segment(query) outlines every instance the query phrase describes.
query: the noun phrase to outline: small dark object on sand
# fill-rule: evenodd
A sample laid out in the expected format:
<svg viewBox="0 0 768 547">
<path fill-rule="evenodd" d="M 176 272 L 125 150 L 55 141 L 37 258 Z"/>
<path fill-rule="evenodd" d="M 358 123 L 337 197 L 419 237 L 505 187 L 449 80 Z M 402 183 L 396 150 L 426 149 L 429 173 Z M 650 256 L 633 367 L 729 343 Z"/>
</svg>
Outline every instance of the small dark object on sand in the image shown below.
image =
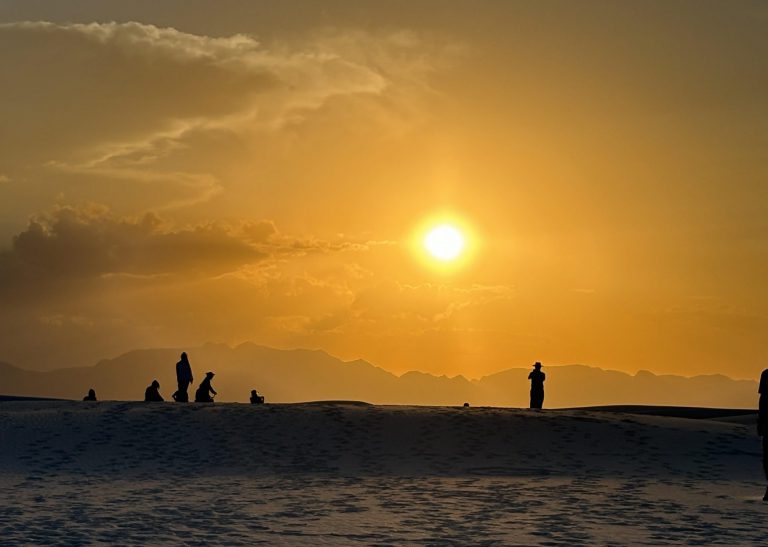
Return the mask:
<svg viewBox="0 0 768 547">
<path fill-rule="evenodd" d="M 265 400 L 264 396 L 262 395 L 258 395 L 257 391 L 254 389 L 255 390 L 251 390 L 251 394 L 250 399 L 251 404 L 263 404 Z"/>
<path fill-rule="evenodd" d="M 97 399 L 96 394 L 94 389 L 89 389 L 88 393 L 83 399 L 83 401 L 97 401 Z"/>
<path fill-rule="evenodd" d="M 470 407 L 470 404 L 467 402 L 466 401 L 463 405 L 464 408 L 466 408 Z"/>
</svg>

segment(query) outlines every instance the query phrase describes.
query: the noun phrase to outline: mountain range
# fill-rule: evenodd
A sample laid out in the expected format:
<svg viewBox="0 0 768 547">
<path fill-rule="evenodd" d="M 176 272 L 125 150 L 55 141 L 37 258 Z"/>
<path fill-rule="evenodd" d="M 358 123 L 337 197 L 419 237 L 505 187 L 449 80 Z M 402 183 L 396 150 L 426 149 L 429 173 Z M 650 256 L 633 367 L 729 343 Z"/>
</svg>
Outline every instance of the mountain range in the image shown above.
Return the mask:
<svg viewBox="0 0 768 547">
<path fill-rule="evenodd" d="M 247 401 L 252 388 L 266 396 L 267 402 L 293 402 L 313 400 L 356 400 L 380 404 L 458 405 L 468 402 L 473 406 L 503 406 L 524 407 L 528 405 L 528 368 L 512 368 L 477 379 L 441 376 L 413 371 L 398 376 L 363 360 L 343 361 L 320 350 L 283 350 L 246 343 L 234 347 L 220 344 L 209 344 L 188 350 L 196 381 L 190 393 L 208 370 L 216 372 L 213 383 L 220 401 Z M 689 377 L 654 374 L 646 370 L 633 374 L 581 365 L 544 366 L 547 374 L 545 408 L 634 404 L 744 408 L 754 408 L 757 400 L 757 381 L 735 380 L 722 375 L 709 375 Z M 101 400 L 142 400 L 145 387 L 154 379 L 159 379 L 162 394 L 168 399 L 175 389 L 175 364 L 182 350 L 166 348 L 134 350 L 89 367 L 65 368 L 44 372 L 25 370 L 0 361 L 0 390 L 1 394 L 80 399 L 93 387 Z"/>
</svg>

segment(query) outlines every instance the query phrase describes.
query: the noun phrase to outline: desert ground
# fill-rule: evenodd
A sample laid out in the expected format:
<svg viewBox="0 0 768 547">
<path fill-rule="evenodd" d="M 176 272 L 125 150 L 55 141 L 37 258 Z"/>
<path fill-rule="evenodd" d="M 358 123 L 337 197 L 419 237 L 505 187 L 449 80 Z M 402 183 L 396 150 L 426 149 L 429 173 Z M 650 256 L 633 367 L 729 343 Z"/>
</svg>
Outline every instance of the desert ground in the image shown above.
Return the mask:
<svg viewBox="0 0 768 547">
<path fill-rule="evenodd" d="M 234 545 L 646 545 L 679 544 L 761 545 L 768 543 L 759 439 L 754 432 L 754 415 L 689 409 L 680 412 L 619 408 L 532 411 L 513 408 L 376 406 L 351 402 L 258 405 L 45 401 L 0 401 L 0 542 L 4 545 L 52 544 L 73 545 L 221 544 Z"/>
</svg>

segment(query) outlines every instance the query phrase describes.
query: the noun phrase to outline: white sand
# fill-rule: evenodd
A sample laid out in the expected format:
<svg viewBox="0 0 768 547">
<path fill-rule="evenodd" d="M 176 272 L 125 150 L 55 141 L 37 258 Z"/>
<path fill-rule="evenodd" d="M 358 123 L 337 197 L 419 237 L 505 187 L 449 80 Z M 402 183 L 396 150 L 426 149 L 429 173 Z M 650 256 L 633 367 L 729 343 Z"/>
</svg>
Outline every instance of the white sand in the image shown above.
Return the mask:
<svg viewBox="0 0 768 547">
<path fill-rule="evenodd" d="M 542 411 L 488 408 L 402 407 L 321 404 L 252 406 L 235 404 L 189 405 L 100 402 L 3 402 L 0 411 L 0 544 L 145 544 L 149 543 L 327 545 L 368 544 L 490 545 L 701 544 L 755 545 L 768 543 L 759 442 L 750 424 L 585 411 Z"/>
</svg>

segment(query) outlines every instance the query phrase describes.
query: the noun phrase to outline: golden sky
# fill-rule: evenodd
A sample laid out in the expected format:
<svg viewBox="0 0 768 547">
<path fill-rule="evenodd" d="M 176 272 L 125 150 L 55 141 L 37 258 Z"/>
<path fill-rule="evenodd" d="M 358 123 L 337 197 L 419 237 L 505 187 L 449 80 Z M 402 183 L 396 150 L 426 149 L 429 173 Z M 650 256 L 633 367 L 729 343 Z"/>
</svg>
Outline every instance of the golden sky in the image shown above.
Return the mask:
<svg viewBox="0 0 768 547">
<path fill-rule="evenodd" d="M 768 107 L 768 8 L 763 2 L 676 2 L 280 1 L 65 2 L 6 0 L 0 12 L 0 359 L 34 369 L 88 364 L 130 349 L 252 341 L 271 346 L 321 348 L 344 359 L 363 358 L 396 373 L 412 370 L 475 377 L 538 360 L 548 364 L 578 363 L 622 370 L 753 377 L 768 364 Z M 446 220 L 460 229 L 468 244 L 458 263 L 440 266 L 418 242 L 425 229 Z"/>
</svg>

